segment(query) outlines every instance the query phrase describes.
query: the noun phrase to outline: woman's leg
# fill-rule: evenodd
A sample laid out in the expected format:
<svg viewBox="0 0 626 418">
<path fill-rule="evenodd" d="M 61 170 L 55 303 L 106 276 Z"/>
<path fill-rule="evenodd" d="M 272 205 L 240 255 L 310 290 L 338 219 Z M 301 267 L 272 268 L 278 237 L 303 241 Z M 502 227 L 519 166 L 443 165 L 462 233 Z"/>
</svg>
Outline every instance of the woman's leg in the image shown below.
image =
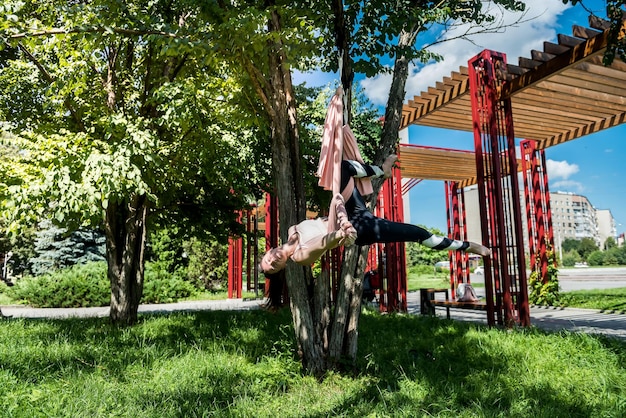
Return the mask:
<svg viewBox="0 0 626 418">
<path fill-rule="evenodd" d="M 444 237 L 432 234 L 430 231 L 415 225 L 394 222 L 373 216 L 370 212 L 364 212 L 358 216 L 354 216 L 351 220 L 353 225 L 357 231 L 356 245 L 367 245 L 375 243 L 404 242 L 418 242 L 425 246 L 437 250 L 461 250 L 485 256 L 490 255 L 490 250 L 483 246 L 473 242 L 454 240 Z"/>
</svg>

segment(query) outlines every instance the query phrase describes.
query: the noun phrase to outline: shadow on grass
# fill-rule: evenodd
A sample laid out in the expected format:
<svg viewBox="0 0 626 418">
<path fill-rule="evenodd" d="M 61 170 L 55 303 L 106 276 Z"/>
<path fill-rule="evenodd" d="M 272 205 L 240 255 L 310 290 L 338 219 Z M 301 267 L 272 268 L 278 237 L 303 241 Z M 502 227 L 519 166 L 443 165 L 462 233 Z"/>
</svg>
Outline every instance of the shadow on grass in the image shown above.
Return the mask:
<svg viewBox="0 0 626 418">
<path fill-rule="evenodd" d="M 35 383 L 64 374 L 105 372 L 119 381 L 125 381 L 125 370 L 137 362 L 149 369 L 155 361 L 167 356 L 181 355 L 191 350 L 214 350 L 213 346 L 217 342 L 221 350 L 230 351 L 251 359 L 256 359 L 278 350 L 294 351 L 289 312 L 274 314 L 261 311 L 210 311 L 212 312 L 178 313 L 167 315 L 141 315 L 139 323 L 132 327 L 123 328 L 110 324 L 108 318 L 75 318 L 52 320 L 6 319 L 0 330 L 0 363 L 4 369 L 9 370 L 21 381 Z"/>
<path fill-rule="evenodd" d="M 534 379 L 528 376 L 527 363 L 517 362 L 529 351 L 543 349 L 540 341 L 543 335 L 548 339 L 555 335 L 536 329 L 521 329 L 517 330 L 491 329 L 482 325 L 452 321 L 438 318 L 400 315 L 390 321 L 387 316 L 371 315 L 362 318 L 359 343 L 359 368 L 379 380 L 368 389 L 366 397 L 372 397 L 372 403 L 386 402 L 390 410 L 410 404 L 429 414 L 443 413 L 453 417 L 456 412 L 471 411 L 478 416 L 507 416 L 586 417 L 598 412 L 594 403 L 583 397 L 572 396 L 572 392 L 560 390 L 570 382 L 563 382 L 557 372 L 552 379 Z M 414 397 L 402 386 L 407 382 L 417 382 L 427 389 L 423 397 Z M 601 344 L 610 350 L 620 354 L 623 360 L 625 345 L 617 341 L 600 338 Z M 390 396 L 385 400 L 380 394 L 381 387 L 389 390 Z M 526 340 L 535 340 L 529 346 L 523 347 Z M 345 402 L 346 407 L 356 400 L 352 399 Z M 555 371 L 546 369 L 546 377 Z"/>
<path fill-rule="evenodd" d="M 144 408 L 157 408 L 165 404 L 183 416 L 211 414 L 217 410 L 228 411 L 244 392 L 253 402 L 256 394 L 267 391 L 278 397 L 299 381 L 288 369 L 297 363 L 295 341 L 288 308 L 274 313 L 263 311 L 218 311 L 141 316 L 140 323 L 133 327 L 121 328 L 109 324 L 108 319 L 12 320 L 0 325 L 0 364 L 21 382 L 35 383 L 93 373 L 105 373 L 107 378 L 131 385 L 138 376 L 127 371 L 138 365 L 147 370 L 158 367 L 165 360 L 199 352 L 210 353 L 195 367 L 193 381 L 167 388 L 141 389 L 131 398 Z M 368 313 L 361 316 L 357 378 L 364 378 L 361 388 L 335 402 L 317 406 L 323 410 L 292 416 L 366 416 L 373 410 L 380 415 L 414 416 L 419 411 L 427 415 L 584 417 L 597 415 L 596 404 L 561 387 L 569 384 L 546 366 L 545 377 L 541 366 L 529 373 L 528 368 L 537 367 L 537 362 L 527 362 L 525 358 L 540 350 L 558 350 L 562 347 L 555 335 L 534 329 L 511 331 L 487 328 L 481 325 L 412 315 L 383 315 Z M 213 367 L 213 352 L 225 353 L 240 361 L 255 364 L 261 359 L 274 356 L 282 360 L 277 365 L 253 370 L 242 367 Z M 617 355 L 621 365 L 626 364 L 625 343 L 600 338 L 593 343 Z M 566 348 L 575 352 L 577 348 L 576 341 L 568 343 Z M 557 367 L 572 366 L 565 358 Z"/>
<path fill-rule="evenodd" d="M 561 293 L 561 301 L 564 306 L 574 306 L 580 308 L 597 309 L 604 313 L 626 314 L 626 288 L 610 288 L 608 289 L 578 290 Z"/>
</svg>

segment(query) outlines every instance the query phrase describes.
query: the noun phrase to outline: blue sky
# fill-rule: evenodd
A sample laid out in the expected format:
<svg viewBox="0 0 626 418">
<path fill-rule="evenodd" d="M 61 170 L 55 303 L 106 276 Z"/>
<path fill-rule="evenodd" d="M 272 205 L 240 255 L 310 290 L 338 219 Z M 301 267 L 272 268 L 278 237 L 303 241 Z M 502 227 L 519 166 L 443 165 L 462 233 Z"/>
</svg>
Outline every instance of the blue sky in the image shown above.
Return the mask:
<svg viewBox="0 0 626 418">
<path fill-rule="evenodd" d="M 429 48 L 444 56 L 444 61 L 413 68 L 407 83 L 407 99 L 417 95 L 462 66 L 466 66 L 469 59 L 484 49 L 489 49 L 506 53 L 508 62 L 516 64 L 519 56 L 529 57 L 532 49 L 543 50 L 543 41 L 556 42 L 557 33 L 572 35 L 572 25 L 588 26 L 588 12 L 579 6 L 574 7 L 563 5 L 562 0 L 526 0 L 527 8 L 522 22 L 497 33 L 472 35 L 472 42 L 461 40 L 450 40 Z M 557 191 L 572 192 L 586 196 L 597 209 L 609 209 L 616 221 L 618 234 L 626 231 L 626 128 L 626 124 L 604 131 L 546 149 L 551 193 Z M 446 231 L 444 185 L 442 181 L 423 181 L 409 192 L 411 222 Z M 460 149 L 473 149 L 473 137 L 471 133 L 451 131 L 434 128 L 411 126 L 410 131 L 410 143 Z M 357 77 L 356 79 L 372 103 L 383 109 L 387 99 L 390 76 L 384 75 L 371 78 Z M 306 74 L 307 85 L 323 85 L 336 79 L 336 74 Z M 601 17 L 606 16 L 604 0 L 584 0 L 585 6 Z M 428 38 L 421 38 L 417 41 L 427 46 L 437 36 L 443 36 L 432 30 Z M 507 13 L 503 15 L 504 22 L 512 22 L 521 16 Z M 442 35 L 450 38 L 468 28 L 460 27 L 455 32 Z M 293 81 L 300 82 L 306 78 L 296 74 Z M 500 14 L 495 8 L 492 13 Z"/>
</svg>

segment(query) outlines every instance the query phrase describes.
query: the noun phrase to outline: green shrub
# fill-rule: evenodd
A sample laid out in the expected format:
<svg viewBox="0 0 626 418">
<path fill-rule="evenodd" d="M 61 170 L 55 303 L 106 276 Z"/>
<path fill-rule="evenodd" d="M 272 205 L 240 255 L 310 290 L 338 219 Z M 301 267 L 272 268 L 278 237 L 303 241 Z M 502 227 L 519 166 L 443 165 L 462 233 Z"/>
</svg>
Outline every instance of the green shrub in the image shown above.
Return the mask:
<svg viewBox="0 0 626 418">
<path fill-rule="evenodd" d="M 187 279 L 193 283 L 198 289 L 215 290 L 223 289 L 227 287 L 228 275 L 228 244 L 221 244 L 215 241 L 209 240 L 203 240 L 193 237 L 184 242 L 183 246 L 188 257 L 187 272 Z"/>
<path fill-rule="evenodd" d="M 577 252 L 573 250 L 569 251 L 563 255 L 562 265 L 566 267 L 574 267 L 576 262 L 578 262 L 582 261 L 582 259 L 578 253 L 578 252 Z"/>
<path fill-rule="evenodd" d="M 192 284 L 185 279 L 186 273 L 184 269 L 178 269 L 172 273 L 167 271 L 168 266 L 160 262 L 146 263 L 142 303 L 171 303 L 194 295 L 198 293 L 198 289 Z"/>
<path fill-rule="evenodd" d="M 107 265 L 103 262 L 93 262 L 88 264 L 77 265 L 36 277 L 28 276 L 16 282 L 15 286 L 2 288 L 3 292 L 13 300 L 26 302 L 29 306 L 38 307 L 64 308 L 108 306 L 110 302 L 110 283 L 107 277 Z M 146 263 L 142 303 L 170 303 L 198 294 L 198 289 L 186 280 L 186 273 L 184 269 L 180 269 L 173 273 L 169 273 L 161 262 Z"/>
<path fill-rule="evenodd" d="M 546 243 L 547 266 L 546 277 L 541 277 L 541 255 L 537 253 L 532 271 L 529 277 L 528 282 L 530 289 L 529 302 L 536 305 L 560 306 L 560 297 L 558 275 L 559 271 L 555 264 L 555 254 L 550 245 Z"/>
<path fill-rule="evenodd" d="M 35 277 L 28 276 L 17 281 L 14 286 L 7 289 L 6 293 L 14 300 L 22 300 L 35 307 L 73 308 L 78 307 L 108 306 L 110 302 L 110 286 L 107 276 L 107 267 L 105 262 L 94 262 L 90 263 L 77 265 L 50 273 Z"/>
<path fill-rule="evenodd" d="M 621 265 L 625 265 L 626 263 L 626 246 L 622 245 L 621 247 L 613 247 L 611 248 L 606 251 L 607 257 L 613 259 L 617 262 L 615 264 Z"/>
<path fill-rule="evenodd" d="M 597 250 L 590 253 L 587 258 L 587 263 L 588 261 L 589 266 L 600 266 L 604 264 L 604 253 L 601 251 Z"/>
<path fill-rule="evenodd" d="M 434 271 L 434 267 L 431 265 L 416 265 L 409 267 L 408 271 L 410 273 L 408 274 L 429 275 L 433 275 Z M 447 274 L 446 274 L 442 276 L 447 276 Z"/>
</svg>

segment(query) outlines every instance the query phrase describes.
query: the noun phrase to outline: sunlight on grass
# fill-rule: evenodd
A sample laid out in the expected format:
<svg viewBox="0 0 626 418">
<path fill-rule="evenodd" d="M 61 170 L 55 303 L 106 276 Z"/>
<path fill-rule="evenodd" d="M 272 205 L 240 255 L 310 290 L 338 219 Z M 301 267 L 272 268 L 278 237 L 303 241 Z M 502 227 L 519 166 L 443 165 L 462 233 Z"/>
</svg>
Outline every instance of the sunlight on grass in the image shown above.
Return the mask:
<svg viewBox="0 0 626 418">
<path fill-rule="evenodd" d="M 626 313 L 626 288 L 611 288 L 607 289 L 584 290 L 565 292 L 561 293 L 561 299 L 564 306 L 592 309 L 596 309 L 609 312 Z"/>
<path fill-rule="evenodd" d="M 449 276 L 445 273 L 420 274 L 408 272 L 407 277 L 407 287 L 408 291 L 419 291 L 420 288 L 445 288 L 449 287 Z"/>
<path fill-rule="evenodd" d="M 325 417 L 398 416 L 474 417 L 479 416 L 534 417 L 625 416 L 626 412 L 626 341 L 565 332 L 548 333 L 534 329 L 501 330 L 480 325 L 419 316 L 365 311 L 361 318 L 356 373 L 330 373 L 321 381 L 302 375 L 288 309 L 272 313 L 264 311 L 228 312 L 212 311 L 163 315 L 144 315 L 136 326 L 124 329 L 112 325 L 104 318 L 55 320 L 11 320 L 0 322 L 0 384 L 4 391 L 0 403 L 4 416 L 180 417 L 184 416 Z"/>
<path fill-rule="evenodd" d="M 365 310 L 361 317 L 356 373 L 330 373 L 321 381 L 302 375 L 289 311 L 285 309 L 273 314 L 265 311 L 180 313 L 168 315 L 143 315 L 136 327 L 116 328 L 105 318 L 54 320 L 11 319 L 0 322 L 0 407 L 3 416 L 179 417 L 183 416 L 326 417 L 396 416 L 477 417 L 617 417 L 626 416 L 626 341 L 569 332 L 551 333 L 534 329 L 503 330 L 436 318 L 397 314 L 382 315 L 375 310 Z M 566 306 L 626 313 L 626 288 L 564 292 L 560 295 Z M 408 274 L 408 290 L 415 291 L 423 287 L 448 288 L 448 273 Z M 227 292 L 201 294 L 195 300 L 226 299 Z M 255 298 L 254 292 L 246 292 L 243 298 Z"/>
<path fill-rule="evenodd" d="M 419 291 L 420 288 L 449 288 L 450 286 L 449 272 L 436 272 L 425 274 L 416 273 L 410 270 L 407 273 L 407 287 L 408 291 Z M 481 287 L 485 287 L 481 276 L 479 280 L 472 281 L 472 286 L 476 288 Z"/>
</svg>

